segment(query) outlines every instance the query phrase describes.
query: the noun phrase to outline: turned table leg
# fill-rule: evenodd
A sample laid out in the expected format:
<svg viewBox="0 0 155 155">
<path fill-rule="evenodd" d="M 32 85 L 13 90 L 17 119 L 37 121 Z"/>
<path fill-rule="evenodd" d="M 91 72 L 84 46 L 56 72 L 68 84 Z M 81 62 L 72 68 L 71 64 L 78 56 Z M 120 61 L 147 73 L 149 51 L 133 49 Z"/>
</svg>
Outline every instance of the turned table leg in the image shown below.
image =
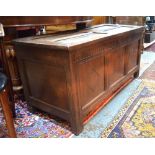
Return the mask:
<svg viewBox="0 0 155 155">
<path fill-rule="evenodd" d="M 7 93 L 5 89 L 0 93 L 0 100 L 2 105 L 3 113 L 4 111 L 4 116 L 5 118 L 8 131 L 8 135 L 12 138 L 16 138 L 16 134 L 14 126 L 13 118 L 11 110 L 9 103 L 9 101 Z"/>
</svg>

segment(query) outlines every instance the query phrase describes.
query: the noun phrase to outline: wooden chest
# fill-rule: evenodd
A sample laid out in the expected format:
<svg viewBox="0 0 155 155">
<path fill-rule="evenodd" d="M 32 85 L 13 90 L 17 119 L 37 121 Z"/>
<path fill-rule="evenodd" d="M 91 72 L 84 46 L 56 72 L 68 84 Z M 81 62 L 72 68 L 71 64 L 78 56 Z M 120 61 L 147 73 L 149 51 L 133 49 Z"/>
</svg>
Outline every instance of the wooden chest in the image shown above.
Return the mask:
<svg viewBox="0 0 155 155">
<path fill-rule="evenodd" d="M 105 100 L 114 94 L 116 90 L 123 86 L 130 79 L 138 76 L 139 72 L 140 56 L 140 52 L 142 41 L 143 27 L 122 25 L 99 25 L 84 30 L 48 35 L 31 37 L 19 39 L 14 41 L 15 47 L 17 54 L 18 63 L 26 97 L 28 104 L 32 106 L 57 116 L 70 122 L 73 132 L 77 135 L 83 130 L 83 123 L 87 116 L 98 107 L 103 107 Z"/>
</svg>

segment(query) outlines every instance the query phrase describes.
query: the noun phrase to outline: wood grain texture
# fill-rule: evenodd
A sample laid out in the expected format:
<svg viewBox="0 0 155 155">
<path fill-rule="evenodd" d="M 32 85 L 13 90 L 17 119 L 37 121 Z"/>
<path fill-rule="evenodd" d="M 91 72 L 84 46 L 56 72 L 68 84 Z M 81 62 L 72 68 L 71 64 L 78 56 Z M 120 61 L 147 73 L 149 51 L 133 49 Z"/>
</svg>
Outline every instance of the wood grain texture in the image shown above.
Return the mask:
<svg viewBox="0 0 155 155">
<path fill-rule="evenodd" d="M 99 25 L 91 28 L 84 32 L 83 30 L 77 32 L 73 31 L 69 33 L 58 34 L 41 37 L 32 37 L 21 39 L 14 41 L 22 80 L 24 87 L 25 94 L 28 104 L 37 108 L 55 115 L 67 120 L 71 123 L 72 130 L 75 134 L 79 134 L 83 128 L 83 121 L 102 101 L 111 96 L 119 88 L 131 78 L 136 77 L 139 72 L 139 68 L 141 45 L 143 31 L 143 27 L 132 26 L 128 27 L 124 26 L 120 27 L 116 27 L 116 25 Z"/>
<path fill-rule="evenodd" d="M 16 134 L 14 126 L 13 117 L 10 106 L 7 93 L 5 89 L 4 90 L 0 92 L 0 99 L 2 107 L 4 114 L 4 116 L 5 118 L 8 131 L 8 134 L 10 138 L 16 138 Z"/>
<path fill-rule="evenodd" d="M 143 26 L 145 21 L 144 18 L 145 20 L 144 16 L 116 16 L 112 18 L 115 18 L 115 23 L 120 24 L 134 25 L 138 25 Z"/>
<path fill-rule="evenodd" d="M 47 25 L 58 25 L 72 23 L 77 23 L 86 22 L 90 20 L 91 22 L 92 18 L 91 16 L 0 16 L 0 24 L 1 22 L 4 26 L 5 27 L 14 27 L 21 26 L 19 27 L 24 26 L 30 26 Z"/>
<path fill-rule="evenodd" d="M 19 71 L 16 58 L 16 52 L 12 44 L 12 40 L 18 38 L 30 36 L 34 36 L 39 30 L 41 26 L 50 25 L 57 27 L 62 27 L 59 29 L 53 31 L 65 31 L 65 28 L 61 26 L 64 25 L 69 25 L 69 30 L 72 25 L 75 30 L 77 28 L 75 27 L 82 28 L 88 25 L 87 24 L 87 23 L 91 23 L 93 17 L 89 16 L 0 16 L 0 23 L 2 23 L 4 27 L 5 35 L 2 40 L 1 43 L 3 47 L 0 46 L 0 53 L 3 53 L 2 57 L 5 57 L 5 60 L 3 64 L 3 69 L 7 75 L 9 79 L 9 83 L 10 91 L 9 96 L 12 103 L 15 97 L 15 99 L 19 98 L 22 99 L 24 98 L 23 93 L 23 89 L 19 73 Z M 2 66 L 2 60 L 0 60 L 0 65 Z"/>
<path fill-rule="evenodd" d="M 93 16 L 93 20 L 92 24 L 94 25 L 105 24 L 103 23 L 108 23 L 108 20 L 109 16 Z"/>
</svg>

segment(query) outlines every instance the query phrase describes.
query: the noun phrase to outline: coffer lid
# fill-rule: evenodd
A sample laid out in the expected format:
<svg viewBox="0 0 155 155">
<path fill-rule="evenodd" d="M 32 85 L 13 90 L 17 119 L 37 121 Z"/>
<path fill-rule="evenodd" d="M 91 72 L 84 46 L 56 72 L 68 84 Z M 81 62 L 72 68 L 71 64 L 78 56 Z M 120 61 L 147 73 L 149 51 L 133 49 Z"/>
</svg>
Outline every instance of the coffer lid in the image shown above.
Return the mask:
<svg viewBox="0 0 155 155">
<path fill-rule="evenodd" d="M 128 32 L 132 30 L 138 29 L 142 26 L 125 25 L 111 24 L 103 24 L 101 25 L 94 26 L 92 27 L 84 30 L 78 31 L 64 32 L 56 34 L 51 34 L 40 36 L 29 37 L 15 40 L 14 42 L 16 43 L 35 44 L 52 46 L 59 47 L 70 47 L 81 44 L 107 37 L 120 34 L 126 32 Z"/>
</svg>

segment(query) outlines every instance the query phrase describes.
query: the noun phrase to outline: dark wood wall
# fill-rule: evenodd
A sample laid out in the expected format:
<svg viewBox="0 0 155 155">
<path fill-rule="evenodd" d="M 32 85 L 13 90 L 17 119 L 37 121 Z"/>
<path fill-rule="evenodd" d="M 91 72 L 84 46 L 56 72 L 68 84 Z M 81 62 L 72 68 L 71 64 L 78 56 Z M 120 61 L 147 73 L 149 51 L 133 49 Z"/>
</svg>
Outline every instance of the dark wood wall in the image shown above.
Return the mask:
<svg viewBox="0 0 155 155">
<path fill-rule="evenodd" d="M 108 23 L 109 16 L 93 16 L 93 23 L 91 24 L 96 25 L 106 23 Z"/>
<path fill-rule="evenodd" d="M 52 33 L 56 32 L 61 31 L 71 30 L 76 28 L 75 24 L 63 24 L 61 25 L 54 25 L 46 26 L 46 28 L 47 32 L 51 33 L 52 31 Z M 101 24 L 108 23 L 109 17 L 110 16 L 92 16 L 92 23 L 91 21 L 90 25 L 97 25 Z"/>
<path fill-rule="evenodd" d="M 144 25 L 144 17 L 142 16 L 117 16 L 113 17 L 114 21 L 113 19 L 114 23 L 122 24 L 133 25 Z"/>
</svg>

